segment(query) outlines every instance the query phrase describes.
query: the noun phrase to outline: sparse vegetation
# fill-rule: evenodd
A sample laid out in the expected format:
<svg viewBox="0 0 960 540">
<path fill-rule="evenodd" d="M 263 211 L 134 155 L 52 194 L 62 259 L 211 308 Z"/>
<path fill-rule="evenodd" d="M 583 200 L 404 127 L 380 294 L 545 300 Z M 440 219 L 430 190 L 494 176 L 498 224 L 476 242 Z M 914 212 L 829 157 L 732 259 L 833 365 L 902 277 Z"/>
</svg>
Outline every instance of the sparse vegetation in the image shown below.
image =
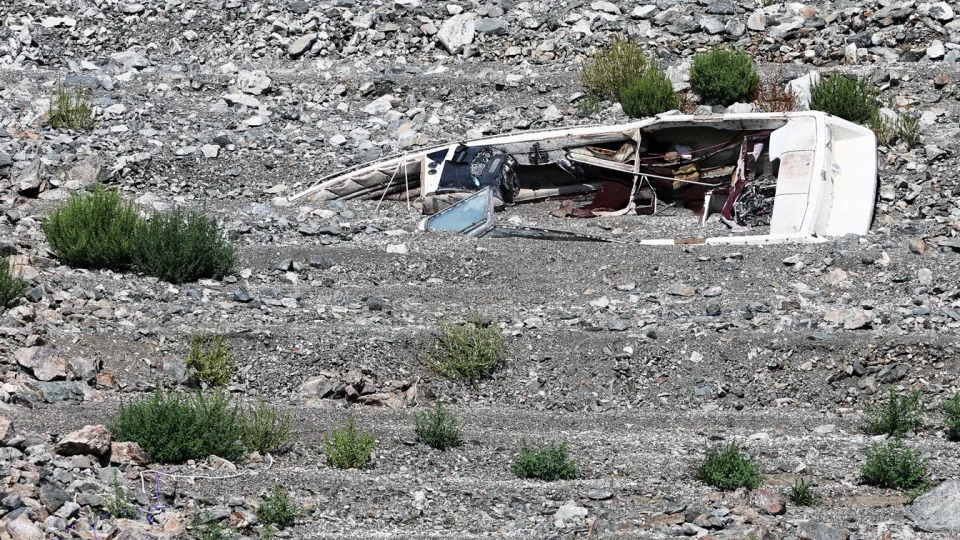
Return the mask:
<svg viewBox="0 0 960 540">
<path fill-rule="evenodd" d="M 734 490 L 741 487 L 753 490 L 761 484 L 761 477 L 759 471 L 759 466 L 752 457 L 742 450 L 735 441 L 723 447 L 714 447 L 709 450 L 704 460 L 697 469 L 697 478 L 706 484 L 724 490 Z"/>
<path fill-rule="evenodd" d="M 111 483 L 111 492 L 106 495 L 103 499 L 104 505 L 104 510 L 112 517 L 116 519 L 132 519 L 139 517 L 140 511 L 137 506 L 130 502 L 130 495 L 121 482 L 119 477 L 119 473 L 116 473 Z"/>
<path fill-rule="evenodd" d="M 289 413 L 281 413 L 275 408 L 260 400 L 257 404 L 246 410 L 243 419 L 243 442 L 248 450 L 256 451 L 262 454 L 279 452 L 285 449 L 292 440 L 290 428 L 291 421 Z"/>
<path fill-rule="evenodd" d="M 922 416 L 918 408 L 920 393 L 914 392 L 907 395 L 899 395 L 894 388 L 890 388 L 885 399 L 866 407 L 868 416 L 865 428 L 866 432 L 872 435 L 887 435 L 893 437 L 899 437 L 907 432 L 917 430 L 922 424 Z"/>
<path fill-rule="evenodd" d="M 898 138 L 912 148 L 919 144 L 920 128 L 920 117 L 908 112 L 904 112 L 898 115 L 896 126 L 896 133 Z"/>
<path fill-rule="evenodd" d="M 791 491 L 789 495 L 789 499 L 792 504 L 798 506 L 812 506 L 815 501 L 815 496 L 812 488 L 816 486 L 816 484 L 806 482 L 803 478 L 798 478 L 791 487 Z"/>
<path fill-rule="evenodd" d="M 190 350 L 185 362 L 187 366 L 191 371 L 191 376 L 198 380 L 214 386 L 221 386 L 229 382 L 233 369 L 233 353 L 227 337 L 222 334 L 216 333 L 211 335 L 204 332 L 192 334 L 190 344 Z"/>
<path fill-rule="evenodd" d="M 457 419 L 438 401 L 433 410 L 419 413 L 415 416 L 415 431 L 419 441 L 433 448 L 443 451 L 463 443 Z"/>
<path fill-rule="evenodd" d="M 579 477 L 579 467 L 577 462 L 569 458 L 567 448 L 567 443 L 563 442 L 559 444 L 552 443 L 540 446 L 532 445 L 523 440 L 520 447 L 515 456 L 511 469 L 512 473 L 519 478 L 552 481 L 566 479 L 575 479 Z"/>
<path fill-rule="evenodd" d="M 878 144 L 885 146 L 889 146 L 895 142 L 897 138 L 898 119 L 888 117 L 878 113 L 870 122 L 869 126 L 876 136 Z"/>
<path fill-rule="evenodd" d="M 375 440 L 371 433 L 359 430 L 356 426 L 354 416 L 351 414 L 345 426 L 340 429 L 334 428 L 324 441 L 324 447 L 328 462 L 332 466 L 344 469 L 359 468 L 367 464 L 374 448 Z"/>
<path fill-rule="evenodd" d="M 11 262 L 8 257 L 4 256 L 0 258 L 0 309 L 11 305 L 18 299 L 24 295 L 29 286 L 28 282 L 14 273 Z"/>
<path fill-rule="evenodd" d="M 904 490 L 914 490 L 919 493 L 928 488 L 928 481 L 927 464 L 920 456 L 918 451 L 904 444 L 898 438 L 873 445 L 869 450 L 864 464 L 860 472 L 863 482 L 867 484 L 882 488 L 890 488 Z"/>
<path fill-rule="evenodd" d="M 43 222 L 43 230 L 53 251 L 59 259 L 70 266 L 95 269 L 126 270 L 131 266 L 135 232 L 141 219 L 132 202 L 123 200 L 117 190 L 109 190 L 98 184 L 90 194 L 75 194 L 65 203 L 52 212 Z"/>
<path fill-rule="evenodd" d="M 486 322 L 478 315 L 474 315 L 466 322 L 458 325 L 445 321 L 440 321 L 437 338 L 432 349 L 426 356 L 430 366 L 436 371 L 449 378 L 462 380 L 472 383 L 490 376 L 505 360 L 506 349 L 503 336 L 496 324 Z"/>
<path fill-rule="evenodd" d="M 257 517 L 260 523 L 268 527 L 275 526 L 282 528 L 292 525 L 301 514 L 301 511 L 290 497 L 278 485 L 274 485 L 270 494 L 265 497 L 257 510 Z"/>
<path fill-rule="evenodd" d="M 960 392 L 944 403 L 943 408 L 947 430 L 947 436 L 949 440 L 960 441 Z"/>
<path fill-rule="evenodd" d="M 222 237 L 215 220 L 195 211 L 187 212 L 181 209 L 175 209 L 169 212 L 154 215 L 149 222 L 143 221 L 137 226 L 134 256 L 137 268 L 145 273 L 175 284 L 193 281 L 203 278 L 222 279 L 233 267 L 236 256 L 232 244 Z"/>
<path fill-rule="evenodd" d="M 226 529 L 220 521 L 216 520 L 209 520 L 193 527 L 193 538 L 196 540 L 231 540 L 235 536 Z"/>
<path fill-rule="evenodd" d="M 822 111 L 858 124 L 869 125 L 878 113 L 880 105 L 877 99 L 877 88 L 871 80 L 864 78 L 851 78 L 838 74 L 822 75 L 811 87 L 810 109 Z"/>
<path fill-rule="evenodd" d="M 579 99 L 576 103 L 577 112 L 579 116 L 591 116 L 599 113 L 602 109 L 601 104 L 602 98 L 591 92 L 588 93 Z"/>
<path fill-rule="evenodd" d="M 59 85 L 50 101 L 50 105 L 46 119 L 49 125 L 56 129 L 66 128 L 76 131 L 82 131 L 92 129 L 95 124 L 92 114 L 93 110 L 89 103 L 89 93 L 85 90 L 73 90 Z"/>
<path fill-rule="evenodd" d="M 651 66 L 644 70 L 643 74 L 621 91 L 620 101 L 624 111 L 627 115 L 637 118 L 653 116 L 657 114 L 679 108 L 680 98 L 674 90 L 671 82 L 663 71 L 655 66 Z"/>
<path fill-rule="evenodd" d="M 580 82 L 589 92 L 604 99 L 615 101 L 620 99 L 622 91 L 630 86 L 647 68 L 648 61 L 639 45 L 635 42 L 616 37 L 610 47 L 600 52 L 591 58 L 580 73 Z"/>
<path fill-rule="evenodd" d="M 754 97 L 754 105 L 757 112 L 789 112 L 798 110 L 798 95 L 791 88 L 786 85 L 783 74 L 783 64 L 780 63 L 777 74 L 775 76 L 765 79 L 761 79 L 757 86 Z"/>
<path fill-rule="evenodd" d="M 722 49 L 714 49 L 709 52 L 694 57 L 690 75 L 691 84 L 699 91 L 705 103 L 728 106 L 734 103 L 747 101 L 757 88 L 760 78 L 749 55 L 745 52 Z"/>
<path fill-rule="evenodd" d="M 238 459 L 246 453 L 242 440 L 244 429 L 242 413 L 227 394 L 216 392 L 208 396 L 178 392 L 165 393 L 158 390 L 152 395 L 132 404 L 122 404 L 110 423 L 109 428 L 115 440 L 136 442 L 158 462 L 178 464 L 191 459 L 201 459 L 213 455 L 230 460 Z"/>
</svg>

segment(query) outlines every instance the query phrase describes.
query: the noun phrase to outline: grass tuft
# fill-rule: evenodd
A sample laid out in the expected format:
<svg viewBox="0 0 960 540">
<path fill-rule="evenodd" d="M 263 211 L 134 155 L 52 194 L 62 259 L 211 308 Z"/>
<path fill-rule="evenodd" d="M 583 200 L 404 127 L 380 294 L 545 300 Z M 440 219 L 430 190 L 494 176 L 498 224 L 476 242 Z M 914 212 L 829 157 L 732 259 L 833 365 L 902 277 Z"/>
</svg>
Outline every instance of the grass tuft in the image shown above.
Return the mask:
<svg viewBox="0 0 960 540">
<path fill-rule="evenodd" d="M 649 66 L 640 77 L 636 79 L 621 92 L 620 101 L 625 113 L 633 118 L 649 117 L 664 112 L 678 108 L 680 104 L 680 98 L 674 90 L 672 84 L 664 72 L 655 66 Z"/>
<path fill-rule="evenodd" d="M 292 525 L 301 514 L 301 510 L 294 502 L 278 485 L 274 485 L 270 494 L 266 496 L 256 511 L 258 521 L 268 527 L 275 526 L 282 528 Z"/>
<path fill-rule="evenodd" d="M 98 184 L 91 194 L 75 194 L 65 203 L 52 212 L 43 222 L 43 230 L 53 251 L 59 259 L 70 266 L 95 269 L 126 270 L 131 266 L 135 233 L 141 219 L 132 202 L 123 200 L 117 190 L 108 190 Z"/>
<path fill-rule="evenodd" d="M 789 495 L 789 499 L 792 504 L 798 506 L 812 506 L 815 501 L 815 495 L 812 488 L 817 486 L 813 483 L 807 483 L 804 479 L 800 478 L 791 486 L 791 491 Z"/>
<path fill-rule="evenodd" d="M 541 446 L 533 446 L 528 444 L 526 440 L 522 440 L 521 445 L 515 456 L 511 469 L 512 473 L 519 478 L 552 481 L 564 479 L 575 479 L 579 477 L 579 467 L 577 462 L 568 457 L 567 442 L 557 444 L 553 443 Z"/>
<path fill-rule="evenodd" d="M 438 334 L 432 350 L 427 355 L 428 362 L 434 370 L 447 377 L 473 383 L 490 376 L 505 360 L 506 349 L 503 336 L 496 324 L 486 322 L 478 315 L 474 315 L 466 323 L 458 325 L 445 321 L 440 321 Z"/>
<path fill-rule="evenodd" d="M 191 371 L 191 376 L 200 381 L 205 382 L 213 386 L 222 386 L 229 382 L 233 369 L 233 353 L 227 337 L 221 334 L 209 335 L 205 332 L 191 335 L 190 350 L 185 362 Z"/>
<path fill-rule="evenodd" d="M 647 59 L 640 47 L 637 43 L 619 37 L 615 37 L 610 47 L 601 51 L 591 58 L 580 72 L 580 82 L 589 92 L 601 98 L 613 101 L 619 101 L 621 92 L 639 78 L 646 68 L 648 63 Z"/>
<path fill-rule="evenodd" d="M 187 212 L 178 208 L 169 212 L 154 215 L 149 222 L 142 222 L 137 229 L 134 257 L 137 267 L 145 273 L 175 284 L 193 281 L 203 278 L 221 279 L 232 270 L 236 259 L 234 247 L 221 234 L 215 220 L 198 212 Z"/>
<path fill-rule="evenodd" d="M 895 389 L 890 388 L 885 400 L 880 400 L 876 403 L 869 405 L 866 409 L 868 416 L 864 431 L 871 435 L 887 435 L 891 437 L 899 437 L 910 431 L 914 431 L 922 426 L 922 415 L 918 408 L 920 395 L 919 391 L 904 395 L 898 395 Z"/>
<path fill-rule="evenodd" d="M 691 84 L 699 91 L 705 104 L 716 104 L 728 106 L 734 103 L 748 101 L 759 85 L 760 78 L 751 58 L 745 52 L 722 49 L 713 49 L 707 53 L 699 54 L 694 57 L 690 75 Z"/>
<path fill-rule="evenodd" d="M 920 128 L 920 117 L 910 113 L 904 112 L 898 116 L 896 124 L 896 133 L 898 138 L 912 148 L 919 144 Z"/>
<path fill-rule="evenodd" d="M 735 441 L 726 446 L 711 448 L 697 470 L 697 478 L 704 483 L 717 488 L 731 491 L 741 487 L 749 489 L 756 489 L 762 483 L 758 465 L 754 459 L 745 452 L 741 448 Z"/>
<path fill-rule="evenodd" d="M 256 405 L 246 410 L 243 419 L 243 441 L 247 449 L 263 454 L 280 452 L 288 447 L 293 439 L 290 428 L 291 422 L 289 413 L 281 413 L 261 400 Z"/>
<path fill-rule="evenodd" d="M 371 433 L 359 430 L 356 426 L 354 417 L 351 413 L 345 426 L 340 429 L 334 428 L 324 441 L 324 447 L 328 462 L 332 466 L 343 469 L 358 468 L 362 467 L 368 463 L 374 448 L 375 440 Z"/>
<path fill-rule="evenodd" d="M 960 441 L 960 392 L 944 403 L 943 408 L 947 430 L 947 436 L 949 440 L 956 441 Z"/>
<path fill-rule="evenodd" d="M 29 287 L 29 283 L 14 273 L 11 262 L 7 256 L 0 257 L 0 309 L 10 306 L 17 300 L 22 297 Z"/>
<path fill-rule="evenodd" d="M 48 124 L 55 129 L 67 128 L 76 131 L 85 131 L 93 128 L 95 124 L 92 115 L 92 108 L 89 103 L 89 93 L 85 90 L 72 90 L 59 85 L 54 94 L 50 99 L 50 105 L 46 119 Z"/>
<path fill-rule="evenodd" d="M 462 437 L 456 418 L 438 401 L 432 411 L 426 411 L 419 413 L 415 416 L 415 431 L 419 441 L 433 448 L 443 451 L 462 444 Z"/>
<path fill-rule="evenodd" d="M 869 123 L 868 125 L 875 135 L 878 143 L 883 146 L 889 146 L 895 142 L 898 135 L 897 133 L 898 119 L 890 118 L 878 113 Z"/>
<path fill-rule="evenodd" d="M 104 510 L 112 517 L 116 519 L 132 519 L 136 518 L 140 515 L 140 511 L 138 507 L 130 502 L 130 493 L 125 489 L 120 480 L 119 473 L 116 473 L 111 483 L 111 492 L 103 499 L 104 503 Z"/>
<path fill-rule="evenodd" d="M 838 74 L 823 75 L 811 87 L 810 109 L 822 111 L 858 124 L 869 125 L 878 113 L 880 105 L 877 99 L 878 90 L 871 80 L 864 78 L 851 78 Z"/>
<path fill-rule="evenodd" d="M 897 438 L 884 443 L 879 443 L 872 446 L 868 451 L 866 460 L 860 471 L 861 477 L 864 483 L 882 488 L 890 488 L 904 490 L 913 490 L 919 494 L 929 487 L 929 481 L 926 462 L 920 456 L 918 451 L 904 444 Z"/>
</svg>

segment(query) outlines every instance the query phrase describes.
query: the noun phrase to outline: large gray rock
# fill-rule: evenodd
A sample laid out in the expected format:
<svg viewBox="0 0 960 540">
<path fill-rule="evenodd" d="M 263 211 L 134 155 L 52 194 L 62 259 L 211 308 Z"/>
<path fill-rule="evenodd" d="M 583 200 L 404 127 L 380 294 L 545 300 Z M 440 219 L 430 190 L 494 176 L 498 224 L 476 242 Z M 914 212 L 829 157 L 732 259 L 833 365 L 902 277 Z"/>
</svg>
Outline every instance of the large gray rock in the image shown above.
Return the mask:
<svg viewBox="0 0 960 540">
<path fill-rule="evenodd" d="M 270 87 L 272 81 L 263 70 L 254 70 L 250 71 L 242 71 L 238 74 L 237 81 L 237 85 L 240 91 L 249 94 L 256 95 L 260 95 Z"/>
<path fill-rule="evenodd" d="M 437 34 L 437 38 L 446 50 L 451 54 L 456 54 L 463 50 L 463 48 L 473 42 L 475 35 L 475 14 L 471 13 L 457 15 L 452 17 L 443 23 Z"/>
<path fill-rule="evenodd" d="M 16 180 L 17 184 L 17 189 L 20 194 L 27 197 L 33 197 L 39 194 L 43 185 L 40 160 L 38 159 L 32 163 L 19 174 Z"/>
<path fill-rule="evenodd" d="M 916 523 L 917 527 L 927 532 L 960 532 L 960 480 L 948 480 L 929 492 L 915 499 L 910 508 L 910 513 Z"/>
<path fill-rule="evenodd" d="M 68 434 L 61 439 L 56 448 L 56 452 L 61 455 L 67 456 L 78 455 L 86 455 L 90 454 L 98 456 L 104 456 L 109 455 L 111 448 L 111 435 L 108 429 L 102 425 L 87 425 L 77 431 Z"/>
<path fill-rule="evenodd" d="M 36 346 L 36 347 L 21 348 L 14 352 L 14 357 L 18 364 L 30 370 L 35 378 L 41 381 L 49 381 L 67 378 L 69 371 L 68 362 L 52 348 Z"/>
<path fill-rule="evenodd" d="M 796 536 L 800 540 L 848 540 L 849 534 L 839 529 L 834 528 L 822 523 L 816 522 L 808 521 L 800 524 L 797 528 Z"/>
<path fill-rule="evenodd" d="M 300 56 L 311 48 L 318 38 L 317 33 L 309 33 L 292 42 L 288 47 L 288 53 L 290 56 L 295 58 Z"/>
</svg>

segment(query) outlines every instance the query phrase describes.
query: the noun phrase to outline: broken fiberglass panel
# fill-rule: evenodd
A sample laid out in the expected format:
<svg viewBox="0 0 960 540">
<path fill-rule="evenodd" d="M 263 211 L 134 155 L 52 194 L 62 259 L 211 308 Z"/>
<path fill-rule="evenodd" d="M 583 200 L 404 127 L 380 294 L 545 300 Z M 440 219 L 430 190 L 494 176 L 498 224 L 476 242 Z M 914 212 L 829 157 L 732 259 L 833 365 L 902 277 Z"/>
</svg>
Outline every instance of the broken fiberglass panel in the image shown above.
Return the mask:
<svg viewBox="0 0 960 540">
<path fill-rule="evenodd" d="M 435 230 L 465 233 L 471 236 L 480 236 L 493 227 L 494 221 L 492 191 L 488 186 L 484 189 L 434 215 L 426 219 L 425 230 Z"/>
</svg>

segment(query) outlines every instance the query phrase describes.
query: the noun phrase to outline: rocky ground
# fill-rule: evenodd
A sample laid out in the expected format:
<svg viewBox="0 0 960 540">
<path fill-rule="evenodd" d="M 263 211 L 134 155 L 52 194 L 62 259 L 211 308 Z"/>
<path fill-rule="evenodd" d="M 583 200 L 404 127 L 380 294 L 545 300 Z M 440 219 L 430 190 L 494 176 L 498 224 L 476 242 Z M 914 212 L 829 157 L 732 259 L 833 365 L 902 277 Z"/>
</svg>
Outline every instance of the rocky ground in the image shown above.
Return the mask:
<svg viewBox="0 0 960 540">
<path fill-rule="evenodd" d="M 863 408 L 888 389 L 921 390 L 926 424 L 908 440 L 928 459 L 934 484 L 959 477 L 960 446 L 945 439 L 940 404 L 957 392 L 960 304 L 957 93 L 960 23 L 958 3 L 837 2 L 813 4 L 719 0 L 695 2 L 344 0 L 243 2 L 239 0 L 31 0 L 0 3 L 0 252 L 11 256 L 33 287 L 22 302 L 0 316 L 2 518 L 0 538 L 187 538 L 204 510 L 254 539 L 256 506 L 274 482 L 284 486 L 307 513 L 284 537 L 600 538 L 949 538 L 957 533 L 923 531 L 905 493 L 862 486 L 857 475 L 872 438 L 863 433 Z M 768 76 L 835 70 L 873 76 L 888 107 L 921 115 L 921 143 L 880 148 L 880 196 L 870 234 L 815 246 L 645 248 L 629 241 L 675 227 L 676 216 L 577 221 L 547 217 L 557 203 L 510 209 L 500 218 L 622 238 L 622 244 L 470 239 L 414 232 L 419 214 L 403 202 L 291 203 L 285 197 L 344 166 L 440 142 L 542 127 L 626 121 L 618 106 L 605 105 L 597 115 L 578 113 L 578 66 L 616 33 L 637 39 L 682 88 L 692 54 L 719 45 L 750 51 Z M 218 328 L 229 336 L 239 366 L 228 387 L 241 401 L 263 398 L 293 414 L 295 438 L 291 451 L 232 464 L 217 460 L 178 467 L 145 464 L 99 429 L 119 403 L 160 387 L 189 386 L 184 360 L 191 331 Z M 181 205 L 216 214 L 239 248 L 240 265 L 227 279 L 174 286 L 140 275 L 70 269 L 52 256 L 39 225 L 47 211 L 98 179 L 121 189 L 147 213 Z M 474 388 L 435 376 L 420 359 L 440 319 L 463 319 L 475 310 L 499 322 L 511 349 L 506 368 Z M 695 480 L 691 470 L 710 446 L 735 439 L 760 458 L 768 492 L 719 493 Z M 584 478 L 551 483 L 518 480 L 508 471 L 512 453 L 520 439 L 567 440 Z M 321 438 L 351 412 L 377 437 L 373 467 L 345 472 L 326 466 Z M 439 397 L 461 418 L 468 444 L 443 454 L 413 442 L 412 414 Z M 89 89 L 98 125 L 88 133 L 53 130 L 42 121 L 56 84 Z M 97 512 L 117 470 L 152 519 L 116 520 Z M 812 507 L 795 507 L 781 499 L 799 476 L 815 479 L 819 501 Z M 361 404 L 324 397 L 327 385 L 362 389 Z"/>
</svg>

